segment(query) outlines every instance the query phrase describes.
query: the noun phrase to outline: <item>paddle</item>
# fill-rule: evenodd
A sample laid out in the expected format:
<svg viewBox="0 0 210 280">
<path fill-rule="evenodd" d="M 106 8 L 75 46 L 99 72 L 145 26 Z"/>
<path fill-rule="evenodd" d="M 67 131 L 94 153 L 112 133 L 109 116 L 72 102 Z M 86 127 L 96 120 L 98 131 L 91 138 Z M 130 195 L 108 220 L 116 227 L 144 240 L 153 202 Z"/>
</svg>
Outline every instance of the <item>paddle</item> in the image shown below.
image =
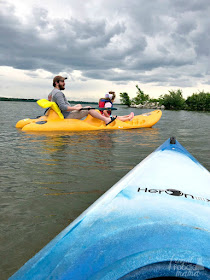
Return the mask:
<svg viewBox="0 0 210 280">
<path fill-rule="evenodd" d="M 113 110 L 117 110 L 117 108 L 112 108 L 114 107 L 108 108 L 98 108 L 100 107 L 96 108 L 91 107 L 89 108 L 82 108 L 79 110 L 87 110 L 96 109 L 102 111 L 106 110 L 109 111 Z"/>
</svg>

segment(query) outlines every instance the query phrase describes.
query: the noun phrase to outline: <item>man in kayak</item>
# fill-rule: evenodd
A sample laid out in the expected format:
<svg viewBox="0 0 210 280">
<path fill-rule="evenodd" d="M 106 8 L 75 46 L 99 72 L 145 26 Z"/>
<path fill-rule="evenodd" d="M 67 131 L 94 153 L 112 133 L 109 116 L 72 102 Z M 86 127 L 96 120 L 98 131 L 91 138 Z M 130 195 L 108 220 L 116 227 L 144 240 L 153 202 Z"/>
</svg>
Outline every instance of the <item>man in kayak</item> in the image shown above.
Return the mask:
<svg viewBox="0 0 210 280">
<path fill-rule="evenodd" d="M 113 122 L 116 118 L 117 117 L 109 117 L 111 116 L 105 117 L 107 116 L 102 115 L 93 109 L 87 110 L 82 110 L 82 105 L 80 104 L 73 106 L 68 102 L 65 96 L 61 90 L 65 90 L 65 83 L 66 77 L 59 76 L 55 76 L 53 80 L 53 84 L 54 88 L 50 93 L 48 96 L 48 100 L 52 101 L 56 103 L 60 109 L 64 117 L 64 118 L 73 119 L 81 119 L 85 117 L 89 114 L 93 117 L 101 120 L 105 122 L 106 126 L 107 125 Z M 89 107 L 84 107 L 87 108 Z"/>
</svg>

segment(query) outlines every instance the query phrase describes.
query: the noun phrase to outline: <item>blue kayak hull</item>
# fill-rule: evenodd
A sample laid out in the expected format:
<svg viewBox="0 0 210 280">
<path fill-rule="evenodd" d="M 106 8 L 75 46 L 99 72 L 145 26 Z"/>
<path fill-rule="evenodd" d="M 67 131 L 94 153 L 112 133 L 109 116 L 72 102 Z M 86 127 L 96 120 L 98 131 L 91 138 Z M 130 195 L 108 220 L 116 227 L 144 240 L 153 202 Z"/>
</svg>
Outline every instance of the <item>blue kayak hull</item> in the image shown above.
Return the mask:
<svg viewBox="0 0 210 280">
<path fill-rule="evenodd" d="M 209 208 L 210 196 L 210 173 L 184 148 L 178 142 L 171 144 L 169 138 L 165 143 L 139 164 L 100 198 L 37 254 L 9 279 L 69 279 L 101 279 L 105 280 L 124 279 L 148 279 L 154 277 L 172 276 L 190 279 L 210 279 L 210 212 Z"/>
</svg>

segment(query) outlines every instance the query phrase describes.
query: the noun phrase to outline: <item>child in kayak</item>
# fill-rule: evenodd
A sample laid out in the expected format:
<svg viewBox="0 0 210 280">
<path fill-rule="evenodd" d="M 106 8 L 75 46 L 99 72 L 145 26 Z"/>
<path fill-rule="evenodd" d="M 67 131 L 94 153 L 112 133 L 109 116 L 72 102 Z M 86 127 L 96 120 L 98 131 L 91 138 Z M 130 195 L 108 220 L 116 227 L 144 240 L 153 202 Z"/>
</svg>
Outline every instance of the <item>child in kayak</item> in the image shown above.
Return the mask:
<svg viewBox="0 0 210 280">
<path fill-rule="evenodd" d="M 108 93 L 106 93 L 105 96 L 105 98 L 100 98 L 99 101 L 98 107 L 101 108 L 106 108 L 105 105 L 107 103 L 110 105 L 107 107 L 113 107 L 110 97 L 113 97 Z M 109 110 L 108 113 L 109 117 L 111 114 L 111 110 Z M 101 110 L 100 112 L 103 116 L 103 111 L 105 110 Z"/>
<path fill-rule="evenodd" d="M 100 99 L 99 102 L 99 107 L 103 107 L 102 106 L 108 110 L 101 111 L 103 115 L 107 117 L 110 116 L 111 116 L 111 110 L 109 110 L 107 109 L 113 107 L 113 103 L 116 97 L 115 92 L 111 91 L 109 93 L 105 94 L 105 98 L 104 99 Z M 116 116 L 118 117 L 116 118 L 122 121 L 131 121 L 133 119 L 134 115 L 134 114 L 132 111 L 129 115 L 120 116 Z M 104 102 L 104 107 L 103 104 L 101 102 Z"/>
</svg>

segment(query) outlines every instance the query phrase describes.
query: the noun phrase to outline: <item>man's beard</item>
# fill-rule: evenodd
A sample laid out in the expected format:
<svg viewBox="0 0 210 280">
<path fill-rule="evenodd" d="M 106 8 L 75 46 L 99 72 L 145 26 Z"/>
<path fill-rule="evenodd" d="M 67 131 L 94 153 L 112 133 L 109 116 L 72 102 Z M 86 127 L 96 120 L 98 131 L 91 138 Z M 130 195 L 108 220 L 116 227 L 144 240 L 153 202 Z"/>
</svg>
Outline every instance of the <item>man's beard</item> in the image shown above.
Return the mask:
<svg viewBox="0 0 210 280">
<path fill-rule="evenodd" d="M 64 86 L 59 84 L 59 89 L 61 90 L 65 90 L 65 87 Z"/>
</svg>

